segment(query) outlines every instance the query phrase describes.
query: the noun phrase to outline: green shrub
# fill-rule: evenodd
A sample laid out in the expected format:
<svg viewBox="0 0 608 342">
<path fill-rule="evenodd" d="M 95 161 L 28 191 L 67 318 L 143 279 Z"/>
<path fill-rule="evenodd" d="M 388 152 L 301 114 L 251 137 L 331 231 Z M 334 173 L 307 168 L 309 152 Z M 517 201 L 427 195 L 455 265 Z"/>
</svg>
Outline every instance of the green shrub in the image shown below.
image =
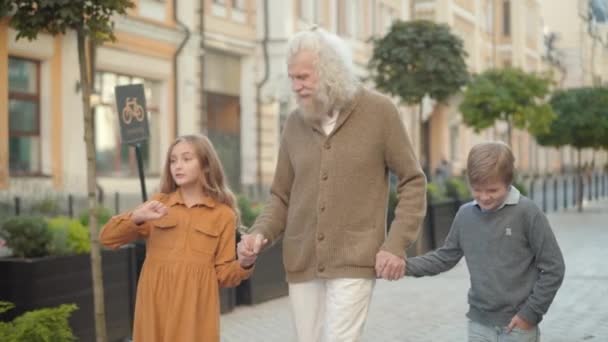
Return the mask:
<svg viewBox="0 0 608 342">
<path fill-rule="evenodd" d="M 245 227 L 244 230 L 247 231 L 254 223 L 257 217 L 261 212 L 262 208 L 260 206 L 252 204 L 252 202 L 246 197 L 240 194 L 237 199 L 240 212 L 241 216 L 241 225 Z"/>
<path fill-rule="evenodd" d="M 438 184 L 433 182 L 429 182 L 427 185 L 427 192 L 428 202 L 431 203 L 447 200 L 447 196 L 443 187 Z"/>
<path fill-rule="evenodd" d="M 446 191 L 446 195 L 451 198 L 459 200 L 465 200 L 471 198 L 471 194 L 468 186 L 465 181 L 461 178 L 453 177 L 446 180 L 445 185 Z"/>
<path fill-rule="evenodd" d="M 49 248 L 49 253 L 52 255 L 67 255 L 72 254 L 68 241 L 68 230 L 64 226 L 56 224 L 55 219 L 51 219 L 46 222 L 52 235 L 52 239 Z"/>
<path fill-rule="evenodd" d="M 27 258 L 34 257 L 40 257 L 49 255 L 49 247 L 52 239 L 52 235 L 45 220 L 40 217 L 33 217 L 23 216 L 21 217 L 13 217 L 4 222 L 0 231 L 0 236 L 5 240 L 7 245 L 12 249 L 14 256 Z"/>
<path fill-rule="evenodd" d="M 54 308 L 46 308 L 27 312 L 16 318 L 11 322 L 0 322 L 0 342 L 20 342 L 24 341 L 33 342 L 52 342 L 56 341 L 67 342 L 76 340 L 70 327 L 68 320 L 72 312 L 78 308 L 73 304 L 64 304 Z M 5 302 L 0 302 L 0 313 L 7 311 L 13 308 L 12 304 Z"/>
<path fill-rule="evenodd" d="M 108 208 L 102 207 L 101 206 L 96 208 L 97 215 L 96 215 L 98 222 L 98 228 L 106 224 L 112 216 L 111 212 Z M 89 226 L 89 211 L 87 210 L 80 215 L 79 219 L 82 224 L 85 228 Z"/>
<path fill-rule="evenodd" d="M 53 238 L 50 249 L 52 254 L 60 255 L 77 254 L 84 254 L 90 251 L 89 231 L 82 225 L 80 221 L 63 216 L 59 216 L 48 220 L 48 226 L 53 235 Z"/>
</svg>

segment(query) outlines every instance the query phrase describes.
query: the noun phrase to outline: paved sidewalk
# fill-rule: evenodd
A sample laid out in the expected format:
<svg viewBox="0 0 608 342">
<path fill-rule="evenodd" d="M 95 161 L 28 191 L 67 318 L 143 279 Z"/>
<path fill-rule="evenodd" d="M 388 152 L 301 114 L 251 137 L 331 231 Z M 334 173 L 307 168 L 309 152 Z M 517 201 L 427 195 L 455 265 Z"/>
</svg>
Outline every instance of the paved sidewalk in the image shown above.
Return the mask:
<svg viewBox="0 0 608 342">
<path fill-rule="evenodd" d="M 548 216 L 563 251 L 566 262 L 566 278 L 554 302 L 540 327 L 543 342 L 608 341 L 608 239 L 608 199 L 597 202 L 586 203 L 583 214 L 571 209 L 565 212 L 551 213 Z M 467 266 L 462 262 L 451 271 L 434 277 L 414 279 L 410 278 L 396 282 L 377 281 L 363 342 L 387 342 L 466 341 L 466 295 L 469 284 Z M 286 342 L 294 340 L 289 304 L 286 297 L 250 307 L 239 307 L 234 311 L 221 317 L 221 334 L 223 342 Z"/>
</svg>

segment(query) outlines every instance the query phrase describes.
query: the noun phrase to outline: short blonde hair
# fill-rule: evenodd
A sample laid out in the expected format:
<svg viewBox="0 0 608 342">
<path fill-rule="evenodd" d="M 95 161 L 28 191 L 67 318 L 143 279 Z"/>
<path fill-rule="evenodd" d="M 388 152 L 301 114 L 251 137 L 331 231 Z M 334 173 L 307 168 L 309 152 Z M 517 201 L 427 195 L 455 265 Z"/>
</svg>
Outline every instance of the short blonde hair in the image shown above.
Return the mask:
<svg viewBox="0 0 608 342">
<path fill-rule="evenodd" d="M 515 159 L 513 154 L 508 145 L 502 142 L 486 142 L 475 145 L 469 153 L 467 163 L 467 176 L 470 185 L 479 185 L 498 180 L 502 181 L 507 185 L 511 185 L 513 181 L 515 169 L 514 165 Z"/>
</svg>

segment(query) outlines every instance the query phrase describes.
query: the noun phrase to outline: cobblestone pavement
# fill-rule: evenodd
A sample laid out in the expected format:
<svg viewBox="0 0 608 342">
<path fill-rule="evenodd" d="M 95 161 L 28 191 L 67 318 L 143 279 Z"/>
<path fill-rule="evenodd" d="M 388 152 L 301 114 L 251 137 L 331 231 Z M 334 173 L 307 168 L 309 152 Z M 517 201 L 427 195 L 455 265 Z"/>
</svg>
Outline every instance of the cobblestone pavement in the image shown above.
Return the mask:
<svg viewBox="0 0 608 342">
<path fill-rule="evenodd" d="M 608 341 L 608 241 L 608 199 L 585 204 L 584 213 L 579 213 L 572 209 L 548 215 L 565 257 L 566 263 L 566 278 L 554 302 L 540 327 L 543 342 L 575 342 L 579 341 L 604 342 Z M 468 287 L 468 271 L 462 261 L 452 271 L 433 277 L 414 279 L 409 278 L 396 282 L 377 281 L 363 342 L 388 341 L 413 342 L 440 341 L 466 341 L 466 295 Z M 294 340 L 292 321 L 287 298 L 282 298 L 250 307 L 238 307 L 232 312 L 221 316 L 221 333 L 223 342 L 286 342 Z"/>
</svg>

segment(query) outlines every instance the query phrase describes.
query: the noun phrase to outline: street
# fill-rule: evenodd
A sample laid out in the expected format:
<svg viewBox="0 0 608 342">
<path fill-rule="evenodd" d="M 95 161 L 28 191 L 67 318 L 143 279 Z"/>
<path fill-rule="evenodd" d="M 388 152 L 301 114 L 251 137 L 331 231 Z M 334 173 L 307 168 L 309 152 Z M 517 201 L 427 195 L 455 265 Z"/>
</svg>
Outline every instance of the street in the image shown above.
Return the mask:
<svg viewBox="0 0 608 342">
<path fill-rule="evenodd" d="M 582 214 L 573 209 L 547 214 L 562 249 L 566 263 L 566 274 L 564 282 L 545 318 L 540 325 L 542 342 L 608 341 L 608 267 L 604 264 L 608 258 L 608 199 L 586 203 Z M 435 277 L 415 279 L 409 278 L 395 282 L 377 281 L 368 321 L 363 338 L 363 342 L 391 341 L 410 342 L 443 341 L 466 341 L 466 297 L 469 284 L 466 266 L 462 260 L 453 270 Z M 294 340 L 290 309 L 287 297 L 250 307 L 238 307 L 232 312 L 221 316 L 221 334 L 223 342 L 282 342 Z"/>
</svg>

